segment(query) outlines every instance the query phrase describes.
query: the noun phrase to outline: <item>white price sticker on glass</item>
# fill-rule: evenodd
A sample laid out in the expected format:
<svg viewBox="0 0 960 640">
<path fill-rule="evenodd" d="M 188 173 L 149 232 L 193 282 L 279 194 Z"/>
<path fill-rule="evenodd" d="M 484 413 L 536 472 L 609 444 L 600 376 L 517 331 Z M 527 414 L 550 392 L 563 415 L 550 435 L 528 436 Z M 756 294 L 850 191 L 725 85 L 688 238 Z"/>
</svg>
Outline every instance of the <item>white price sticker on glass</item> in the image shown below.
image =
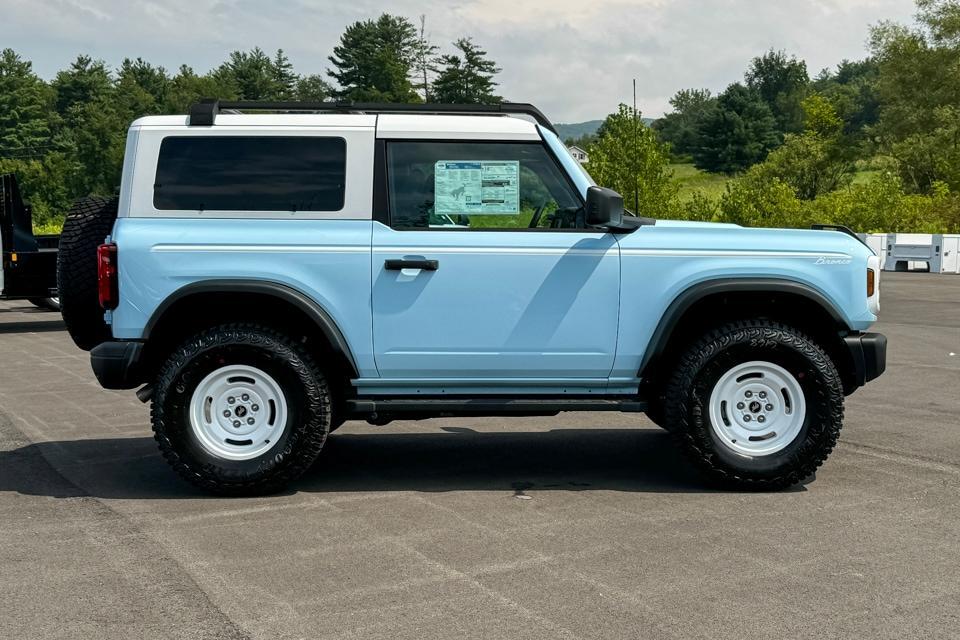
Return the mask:
<svg viewBox="0 0 960 640">
<path fill-rule="evenodd" d="M 435 165 L 435 210 L 436 214 L 456 215 L 460 214 L 515 215 L 519 213 L 519 161 L 438 161 Z"/>
</svg>

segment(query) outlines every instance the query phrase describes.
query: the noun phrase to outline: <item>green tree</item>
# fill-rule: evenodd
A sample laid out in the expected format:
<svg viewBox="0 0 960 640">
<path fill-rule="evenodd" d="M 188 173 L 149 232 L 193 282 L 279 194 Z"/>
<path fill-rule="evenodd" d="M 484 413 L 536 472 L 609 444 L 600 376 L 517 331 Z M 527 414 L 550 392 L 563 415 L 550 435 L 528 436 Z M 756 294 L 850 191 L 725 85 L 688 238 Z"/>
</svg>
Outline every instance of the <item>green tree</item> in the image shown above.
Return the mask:
<svg viewBox="0 0 960 640">
<path fill-rule="evenodd" d="M 58 72 L 52 84 L 56 94 L 56 109 L 59 114 L 69 119 L 69 110 L 76 105 L 84 105 L 107 96 L 112 90 L 113 79 L 104 62 L 85 55 L 81 55 L 71 64 L 69 69 Z"/>
<path fill-rule="evenodd" d="M 203 98 L 215 98 L 230 100 L 237 98 L 237 89 L 232 77 L 214 74 L 198 76 L 190 66 L 182 65 L 179 69 L 177 74 L 172 78 L 167 92 L 164 111 L 168 113 L 187 113 L 191 105 Z"/>
<path fill-rule="evenodd" d="M 23 60 L 10 48 L 0 51 L 0 157 L 14 158 L 37 157 L 49 150 L 52 130 L 51 121 L 54 115 L 52 111 L 52 92 L 46 84 L 33 73 L 31 62 Z"/>
<path fill-rule="evenodd" d="M 795 133 L 801 131 L 803 126 L 803 113 L 801 104 L 808 90 L 809 80 L 805 62 L 792 56 L 788 57 L 785 52 L 771 50 L 763 55 L 753 59 L 745 75 L 746 85 L 756 91 L 768 106 L 777 123 L 777 129 L 782 133 Z"/>
<path fill-rule="evenodd" d="M 461 54 L 448 54 L 441 57 L 442 67 L 433 83 L 433 101 L 441 103 L 464 104 L 489 104 L 501 101 L 493 92 L 497 84 L 494 80 L 495 75 L 501 70 L 495 63 L 487 57 L 487 52 L 474 44 L 470 38 L 461 38 L 452 44 Z"/>
<path fill-rule="evenodd" d="M 891 23 L 881 23 L 872 30 L 870 47 L 879 67 L 877 89 L 881 104 L 879 123 L 872 130 L 881 152 L 896 158 L 904 187 L 910 191 L 931 193 L 936 182 L 945 182 L 954 192 L 960 188 L 960 125 L 960 71 L 960 3 L 956 0 L 918 0 L 918 27 L 907 27 Z"/>
<path fill-rule="evenodd" d="M 694 163 L 700 169 L 731 174 L 742 171 L 765 158 L 768 152 L 780 143 L 781 139 L 776 127 L 776 121 L 767 104 L 756 91 L 739 84 L 733 84 L 718 97 L 715 105 L 706 112 L 700 120 L 697 130 L 699 144 L 693 153 Z"/>
<path fill-rule="evenodd" d="M 716 100 L 708 89 L 685 89 L 678 92 L 671 98 L 670 103 L 673 108 L 672 112 L 655 121 L 652 126 L 662 141 L 670 144 L 672 152 L 676 155 L 690 155 L 696 150 L 700 142 L 698 130 L 701 119 L 715 106 Z"/>
<path fill-rule="evenodd" d="M 804 227 L 809 226 L 803 204 L 791 186 L 777 177 L 770 178 L 757 172 L 747 172 L 743 177 L 728 184 L 725 192 L 720 201 L 718 221 L 757 227 Z"/>
<path fill-rule="evenodd" d="M 283 88 L 277 82 L 277 72 L 272 59 L 258 46 L 248 52 L 235 51 L 230 54 L 229 59 L 213 72 L 213 76 L 219 83 L 235 87 L 238 99 L 246 100 L 268 100 L 277 99 Z M 279 55 L 282 59 L 282 52 L 278 51 Z"/>
<path fill-rule="evenodd" d="M 350 25 L 341 36 L 339 44 L 334 47 L 334 54 L 328 58 L 334 67 L 327 74 L 334 79 L 339 87 L 335 94 L 337 98 L 346 100 L 402 103 L 413 102 L 418 99 L 410 79 L 417 44 L 416 29 L 410 21 L 403 17 L 382 14 L 377 20 L 358 21 Z"/>
<path fill-rule="evenodd" d="M 297 100 L 319 102 L 326 101 L 333 95 L 334 91 L 328 82 L 327 83 L 321 75 L 314 74 L 301 77 L 297 79 L 295 94 Z"/>
<path fill-rule="evenodd" d="M 748 171 L 756 180 L 771 183 L 776 179 L 791 187 L 799 199 L 810 200 L 850 184 L 854 168 L 849 148 L 843 141 L 843 122 L 830 102 L 822 96 L 815 94 L 803 101 L 805 117 L 805 131 L 801 134 L 787 134 L 783 145 L 770 152 L 765 161 L 752 167 Z"/>
<path fill-rule="evenodd" d="M 118 84 L 129 84 L 138 88 L 150 96 L 154 105 L 165 105 L 167 93 L 170 87 L 170 79 L 164 67 L 156 67 L 138 57 L 137 59 L 132 61 L 126 57 L 117 73 Z"/>
<path fill-rule="evenodd" d="M 825 69 L 811 84 L 812 90 L 828 99 L 834 106 L 844 125 L 844 133 L 850 137 L 852 143 L 862 143 L 867 137 L 867 128 L 875 124 L 879 118 L 880 105 L 877 89 L 879 69 L 875 60 L 871 58 L 859 61 L 843 60 L 834 72 Z"/>
<path fill-rule="evenodd" d="M 294 98 L 297 92 L 297 87 L 299 78 L 293 70 L 292 65 L 282 49 L 278 49 L 272 62 L 272 69 L 273 83 L 271 99 L 282 100 L 290 100 Z"/>
<path fill-rule="evenodd" d="M 672 173 L 668 167 L 670 159 L 668 147 L 659 142 L 654 131 L 642 123 L 640 112 L 621 103 L 617 112 L 608 116 L 600 130 L 596 142 L 588 148 L 591 174 L 599 184 L 615 190 L 623 195 L 626 206 L 640 216 L 661 217 L 676 209 L 678 186 L 672 179 Z"/>
</svg>

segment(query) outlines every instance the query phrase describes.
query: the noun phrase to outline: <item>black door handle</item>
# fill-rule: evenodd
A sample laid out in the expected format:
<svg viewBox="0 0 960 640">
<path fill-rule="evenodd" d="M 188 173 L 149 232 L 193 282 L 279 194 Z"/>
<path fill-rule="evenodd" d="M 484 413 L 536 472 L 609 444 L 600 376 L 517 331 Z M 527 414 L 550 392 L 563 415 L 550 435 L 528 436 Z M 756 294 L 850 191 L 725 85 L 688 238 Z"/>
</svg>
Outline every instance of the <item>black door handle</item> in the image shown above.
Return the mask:
<svg viewBox="0 0 960 640">
<path fill-rule="evenodd" d="M 383 267 L 387 270 L 418 269 L 429 271 L 436 271 L 439 266 L 438 260 L 418 259 L 386 259 Z"/>
</svg>

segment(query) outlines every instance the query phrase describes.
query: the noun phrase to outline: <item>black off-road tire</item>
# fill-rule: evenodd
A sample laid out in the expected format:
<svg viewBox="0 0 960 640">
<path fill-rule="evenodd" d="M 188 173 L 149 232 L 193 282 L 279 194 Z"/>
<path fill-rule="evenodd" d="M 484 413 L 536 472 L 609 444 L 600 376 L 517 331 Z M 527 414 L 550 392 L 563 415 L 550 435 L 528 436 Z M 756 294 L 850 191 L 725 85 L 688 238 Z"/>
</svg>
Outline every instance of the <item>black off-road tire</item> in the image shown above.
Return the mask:
<svg viewBox="0 0 960 640">
<path fill-rule="evenodd" d="M 689 347 L 677 365 L 666 390 L 665 419 L 683 449 L 708 476 L 727 486 L 755 490 L 776 490 L 796 485 L 813 474 L 826 459 L 836 444 L 843 421 L 844 401 L 841 379 L 832 360 L 813 340 L 795 328 L 774 321 L 755 320 L 732 322 L 709 332 Z M 709 404 L 711 392 L 722 375 L 736 365 L 751 361 L 771 362 L 787 370 L 799 382 L 806 405 L 806 416 L 798 434 L 790 444 L 778 452 L 760 456 L 750 456 L 737 452 L 720 442 L 710 424 Z"/>
<path fill-rule="evenodd" d="M 307 470 L 320 453 L 330 430 L 332 401 L 327 381 L 312 357 L 300 344 L 278 331 L 252 324 L 228 324 L 206 330 L 188 340 L 171 355 L 158 374 L 151 411 L 153 430 L 163 456 L 184 479 L 208 491 L 223 495 L 260 495 L 279 491 Z M 288 408 L 287 420 L 275 446 L 258 457 L 247 460 L 229 460 L 211 453 L 199 442 L 190 425 L 189 408 L 193 392 L 210 372 L 228 364 L 243 364 L 256 367 L 272 376 L 282 389 Z"/>
<path fill-rule="evenodd" d="M 57 274 L 60 309 L 67 329 L 76 346 L 88 351 L 111 337 L 109 326 L 104 322 L 104 312 L 99 304 L 97 284 L 97 248 L 111 232 L 117 213 L 118 199 L 92 196 L 75 201 L 66 217 L 59 244 Z"/>
</svg>

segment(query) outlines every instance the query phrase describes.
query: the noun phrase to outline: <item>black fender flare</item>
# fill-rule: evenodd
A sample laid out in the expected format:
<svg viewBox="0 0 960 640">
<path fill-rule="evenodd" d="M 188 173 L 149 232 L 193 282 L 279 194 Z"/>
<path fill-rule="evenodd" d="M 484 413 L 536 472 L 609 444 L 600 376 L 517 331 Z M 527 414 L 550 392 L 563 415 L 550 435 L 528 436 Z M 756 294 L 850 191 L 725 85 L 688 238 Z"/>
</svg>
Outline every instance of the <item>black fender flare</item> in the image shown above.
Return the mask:
<svg viewBox="0 0 960 640">
<path fill-rule="evenodd" d="M 718 294 L 747 292 L 754 293 L 784 293 L 801 296 L 815 303 L 826 311 L 838 327 L 838 331 L 850 331 L 847 323 L 843 316 L 831 301 L 822 293 L 810 285 L 797 281 L 781 278 L 744 278 L 728 277 L 708 280 L 693 284 L 675 297 L 662 316 L 646 348 L 638 373 L 642 377 L 647 367 L 664 353 L 675 328 L 686 312 L 695 304 L 706 297 Z"/>
<path fill-rule="evenodd" d="M 348 343 L 336 323 L 327 311 L 309 296 L 290 286 L 269 280 L 247 279 L 217 279 L 197 282 L 186 285 L 173 292 L 156 308 L 145 326 L 142 337 L 142 341 L 149 341 L 151 334 L 161 322 L 165 314 L 179 301 L 196 294 L 227 293 L 240 293 L 265 295 L 279 299 L 296 307 L 309 317 L 318 327 L 335 353 L 343 358 L 351 368 L 351 377 L 356 377 L 358 373 L 357 367 Z"/>
</svg>

